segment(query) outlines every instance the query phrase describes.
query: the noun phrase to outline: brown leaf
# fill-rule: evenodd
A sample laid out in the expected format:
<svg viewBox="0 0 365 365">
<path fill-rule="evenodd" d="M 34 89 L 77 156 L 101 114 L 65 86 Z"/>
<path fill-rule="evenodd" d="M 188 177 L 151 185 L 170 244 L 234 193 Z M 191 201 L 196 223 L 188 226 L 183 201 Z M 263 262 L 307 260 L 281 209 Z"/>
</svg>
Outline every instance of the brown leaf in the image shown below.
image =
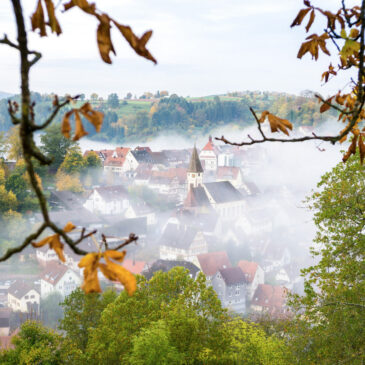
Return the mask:
<svg viewBox="0 0 365 365">
<path fill-rule="evenodd" d="M 71 115 L 75 112 L 74 111 L 73 109 L 65 114 L 63 118 L 61 127 L 61 131 L 65 138 L 70 138 L 71 126 L 70 119 Z"/>
<path fill-rule="evenodd" d="M 79 114 L 78 110 L 74 110 L 75 118 L 75 134 L 73 138 L 74 141 L 76 141 L 80 139 L 86 135 L 88 135 L 88 132 L 85 131 Z"/>
<path fill-rule="evenodd" d="M 49 19 L 48 23 L 53 33 L 54 32 L 58 35 L 62 33 L 62 31 L 58 21 L 55 15 L 55 9 L 52 0 L 45 0 L 48 16 Z"/>
<path fill-rule="evenodd" d="M 345 163 L 352 154 L 356 154 L 356 145 L 358 137 L 358 134 L 354 134 L 353 138 L 348 150 L 344 156 L 343 157 L 343 162 Z"/>
<path fill-rule="evenodd" d="M 83 116 L 94 125 L 96 131 L 99 133 L 103 122 L 104 115 L 102 112 L 93 110 L 92 107 L 90 103 L 86 103 L 79 109 Z"/>
<path fill-rule="evenodd" d="M 293 27 L 301 24 L 304 18 L 308 13 L 311 9 L 309 6 L 308 8 L 302 9 L 299 12 L 297 16 L 294 20 L 290 27 Z"/>
<path fill-rule="evenodd" d="M 36 11 L 32 14 L 31 18 L 32 30 L 34 31 L 39 28 L 39 33 L 41 37 L 46 36 L 47 36 L 46 29 L 46 23 L 45 23 L 43 7 L 41 1 L 42 0 L 38 0 Z"/>
<path fill-rule="evenodd" d="M 72 230 L 76 228 L 76 227 L 73 223 L 69 222 L 64 226 L 63 230 L 67 233 L 71 232 Z"/>
<path fill-rule="evenodd" d="M 359 149 L 361 165 L 363 164 L 365 155 L 365 145 L 363 139 L 364 138 L 363 134 L 360 134 L 359 137 L 358 145 Z"/>
<path fill-rule="evenodd" d="M 96 11 L 95 4 L 93 3 L 90 4 L 87 0 L 72 0 L 68 3 L 64 4 L 64 10 L 66 11 L 76 6 L 83 10 L 85 12 L 89 14 L 95 15 L 95 9 Z"/>
<path fill-rule="evenodd" d="M 284 134 L 289 135 L 288 129 L 292 130 L 292 125 L 288 120 L 280 118 L 270 113 L 268 113 L 267 116 L 270 124 L 271 130 L 271 132 L 278 132 L 279 130 L 284 133 Z"/>
<path fill-rule="evenodd" d="M 63 248 L 64 246 L 60 241 L 58 233 L 45 238 L 38 242 L 32 242 L 32 246 L 36 248 L 41 247 L 49 243 L 49 247 L 55 251 L 61 261 L 64 262 L 66 261 L 63 252 Z"/>
<path fill-rule="evenodd" d="M 333 96 L 329 98 L 324 102 L 323 103 L 320 108 L 320 113 L 323 113 L 331 108 L 331 102 L 333 98 Z"/>
<path fill-rule="evenodd" d="M 103 254 L 103 256 L 107 259 L 111 259 L 115 260 L 119 262 L 122 262 L 126 254 L 126 251 L 121 251 L 123 252 L 112 250 L 106 250 Z"/>
<path fill-rule="evenodd" d="M 306 29 L 306 32 L 308 32 L 313 23 L 315 18 L 315 14 L 314 9 L 313 9 L 310 14 L 310 18 L 307 25 L 305 29 Z"/>
<path fill-rule="evenodd" d="M 146 45 L 152 34 L 151 30 L 144 33 L 141 38 L 139 38 L 135 35 L 130 27 L 122 25 L 113 20 L 113 22 L 120 32 L 137 54 L 149 60 L 150 60 L 156 64 L 157 62 L 156 60 L 146 48 Z"/>
<path fill-rule="evenodd" d="M 269 114 L 271 114 L 266 110 L 261 113 L 261 117 L 259 118 L 259 122 L 262 123 L 263 123 L 268 115 Z"/>
<path fill-rule="evenodd" d="M 100 54 L 103 61 L 109 64 L 113 63 L 112 62 L 110 58 L 110 52 L 112 52 L 116 54 L 111 40 L 110 27 L 111 29 L 110 23 L 110 19 L 108 15 L 107 14 L 103 14 L 99 16 L 98 15 L 99 22 L 100 21 L 99 25 L 97 29 L 97 41 Z"/>
</svg>

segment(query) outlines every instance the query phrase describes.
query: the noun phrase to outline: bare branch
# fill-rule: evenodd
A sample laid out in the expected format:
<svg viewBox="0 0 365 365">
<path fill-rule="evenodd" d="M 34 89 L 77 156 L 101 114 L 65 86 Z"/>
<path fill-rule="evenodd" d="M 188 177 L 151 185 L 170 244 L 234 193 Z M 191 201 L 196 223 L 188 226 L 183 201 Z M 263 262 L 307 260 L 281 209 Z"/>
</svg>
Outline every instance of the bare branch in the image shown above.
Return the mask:
<svg viewBox="0 0 365 365">
<path fill-rule="evenodd" d="M 132 232 L 129 236 L 129 238 L 124 241 L 121 245 L 117 246 L 114 250 L 118 251 L 119 250 L 123 248 L 129 244 L 138 240 L 138 236 L 137 236 L 133 233 Z"/>
<path fill-rule="evenodd" d="M 0 257 L 0 262 L 6 261 L 8 259 L 15 254 L 20 252 L 28 246 L 32 241 L 36 239 L 40 236 L 47 226 L 47 224 L 43 223 L 36 232 L 30 235 L 24 240 L 22 244 L 14 248 L 9 248 L 4 255 Z"/>
</svg>

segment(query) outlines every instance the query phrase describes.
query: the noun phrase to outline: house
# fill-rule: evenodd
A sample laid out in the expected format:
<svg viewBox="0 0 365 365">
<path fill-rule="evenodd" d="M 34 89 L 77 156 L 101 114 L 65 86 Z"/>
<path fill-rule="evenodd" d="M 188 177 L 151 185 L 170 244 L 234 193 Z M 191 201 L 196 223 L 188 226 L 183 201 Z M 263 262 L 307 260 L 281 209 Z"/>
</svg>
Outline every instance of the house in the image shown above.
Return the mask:
<svg viewBox="0 0 365 365">
<path fill-rule="evenodd" d="M 233 186 L 238 189 L 240 188 L 244 185 L 243 174 L 240 168 L 239 167 L 227 166 L 220 166 L 217 168 L 216 175 L 216 180 L 219 181 L 230 181 Z"/>
<path fill-rule="evenodd" d="M 107 173 L 113 173 L 113 174 L 121 176 L 123 173 L 123 166 L 125 161 L 125 157 L 117 157 L 109 156 L 104 162 L 104 172 Z"/>
<path fill-rule="evenodd" d="M 152 225 L 156 224 L 156 216 L 154 211 L 147 203 L 142 200 L 136 200 L 136 199 L 129 202 L 129 206 L 125 211 L 124 216 L 128 219 L 145 217 L 147 221 L 147 225 Z"/>
<path fill-rule="evenodd" d="M 141 163 L 143 163 L 154 164 L 154 160 L 153 157 L 150 152 L 151 152 L 149 148 L 145 148 L 137 147 L 137 148 L 128 152 L 125 158 L 125 161 L 123 171 L 136 170 Z"/>
<path fill-rule="evenodd" d="M 93 213 L 99 213 L 104 215 L 117 214 L 122 214 L 129 206 L 129 202 L 128 193 L 126 189 L 122 186 L 108 186 L 106 187 L 101 187 L 93 189 L 83 206 L 86 209 Z"/>
<path fill-rule="evenodd" d="M 53 209 L 60 210 L 71 210 L 78 209 L 83 205 L 84 201 L 84 199 L 78 194 L 74 193 L 70 191 L 51 191 L 50 196 L 48 200 L 49 204 Z"/>
<path fill-rule="evenodd" d="M 197 255 L 208 252 L 208 246 L 203 233 L 194 227 L 177 225 L 169 223 L 166 227 L 160 240 L 160 259 L 167 260 L 184 260 L 197 263 Z"/>
<path fill-rule="evenodd" d="M 232 267 L 228 268 L 223 268 L 218 270 L 216 274 L 211 278 L 212 285 L 222 303 L 222 306 L 230 309 L 238 313 L 244 313 L 246 310 L 246 282 L 245 277 L 242 271 L 239 267 Z"/>
<path fill-rule="evenodd" d="M 55 261 L 48 263 L 41 275 L 41 297 L 43 298 L 47 297 L 50 293 L 58 292 L 63 297 L 67 296 L 79 286 L 80 286 L 81 282 L 80 276 L 74 271 L 65 265 Z"/>
<path fill-rule="evenodd" d="M 25 313 L 34 312 L 39 313 L 40 295 L 37 290 L 35 290 L 34 286 L 22 280 L 18 280 L 9 287 L 8 292 L 8 307 L 15 311 L 19 311 Z"/>
<path fill-rule="evenodd" d="M 231 268 L 231 264 L 227 254 L 225 251 L 221 251 L 217 252 L 211 252 L 197 255 L 198 263 L 200 268 L 207 278 L 209 280 L 216 274 L 219 269 Z"/>
<path fill-rule="evenodd" d="M 251 300 L 259 284 L 264 284 L 264 272 L 262 268 L 255 262 L 250 262 L 245 260 L 241 260 L 238 262 L 238 266 L 242 271 L 245 277 L 246 283 L 246 287 L 248 300 L 252 301 Z"/>
<path fill-rule="evenodd" d="M 199 156 L 200 159 L 203 164 L 204 168 L 207 172 L 211 171 L 215 171 L 217 170 L 218 162 L 218 157 L 219 151 L 217 147 L 214 144 L 211 136 L 209 136 L 209 140 L 200 153 Z"/>
<path fill-rule="evenodd" d="M 183 267 L 189 271 L 191 276 L 191 277 L 195 279 L 200 270 L 196 265 L 191 262 L 186 261 L 174 260 L 164 260 L 160 259 L 155 261 L 152 265 L 147 267 L 144 271 L 143 274 L 148 280 L 151 279 L 155 272 L 159 271 L 166 272 L 170 271 L 172 268 L 177 267 Z"/>
<path fill-rule="evenodd" d="M 265 272 L 270 272 L 281 268 L 291 263 L 291 254 L 288 247 L 284 243 L 271 241 L 267 247 L 265 251 L 264 259 L 263 268 Z"/>
<path fill-rule="evenodd" d="M 243 195 L 228 181 L 224 181 L 203 183 L 203 169 L 195 145 L 194 147 L 187 175 L 188 194 L 184 203 L 184 207 L 197 213 L 206 211 L 210 209 L 214 209 L 224 221 L 236 219 L 243 214 L 246 205 Z"/>
<path fill-rule="evenodd" d="M 124 259 L 122 263 L 122 266 L 129 271 L 136 275 L 137 274 L 141 274 L 147 267 L 147 265 L 145 261 L 138 261 L 130 259 Z"/>
<path fill-rule="evenodd" d="M 286 303 L 287 289 L 281 286 L 274 286 L 266 284 L 259 284 L 253 296 L 251 303 L 251 311 L 258 313 L 269 313 L 270 315 L 279 316 L 286 312 L 285 303 Z"/>
</svg>

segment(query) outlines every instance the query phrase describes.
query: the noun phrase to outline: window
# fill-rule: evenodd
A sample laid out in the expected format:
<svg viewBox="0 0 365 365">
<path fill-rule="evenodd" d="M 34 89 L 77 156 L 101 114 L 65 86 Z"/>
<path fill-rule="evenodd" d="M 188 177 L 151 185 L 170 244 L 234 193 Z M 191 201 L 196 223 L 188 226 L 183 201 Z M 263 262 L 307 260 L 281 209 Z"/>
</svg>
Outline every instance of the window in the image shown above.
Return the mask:
<svg viewBox="0 0 365 365">
<path fill-rule="evenodd" d="M 36 297 L 34 296 L 36 295 L 31 295 L 30 297 L 31 299 Z"/>
<path fill-rule="evenodd" d="M 27 295 L 26 294 L 25 299 L 28 299 L 30 297 Z"/>
</svg>

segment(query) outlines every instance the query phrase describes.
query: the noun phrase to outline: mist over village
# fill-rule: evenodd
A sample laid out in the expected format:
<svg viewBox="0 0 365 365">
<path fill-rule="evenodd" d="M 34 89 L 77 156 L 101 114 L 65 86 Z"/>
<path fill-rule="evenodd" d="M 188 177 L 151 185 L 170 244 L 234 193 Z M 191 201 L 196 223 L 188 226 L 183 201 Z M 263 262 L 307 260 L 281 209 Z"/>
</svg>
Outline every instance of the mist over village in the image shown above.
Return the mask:
<svg viewBox="0 0 365 365">
<path fill-rule="evenodd" d="M 313 0 L 251 3 L 247 0 L 166 2 L 155 0 L 92 2 L 88 0 L 9 0 L 0 4 L 0 155 L 0 365 L 112 365 L 116 364 L 287 365 L 363 365 L 365 360 L 365 124 L 365 0 L 348 1 Z"/>
</svg>

